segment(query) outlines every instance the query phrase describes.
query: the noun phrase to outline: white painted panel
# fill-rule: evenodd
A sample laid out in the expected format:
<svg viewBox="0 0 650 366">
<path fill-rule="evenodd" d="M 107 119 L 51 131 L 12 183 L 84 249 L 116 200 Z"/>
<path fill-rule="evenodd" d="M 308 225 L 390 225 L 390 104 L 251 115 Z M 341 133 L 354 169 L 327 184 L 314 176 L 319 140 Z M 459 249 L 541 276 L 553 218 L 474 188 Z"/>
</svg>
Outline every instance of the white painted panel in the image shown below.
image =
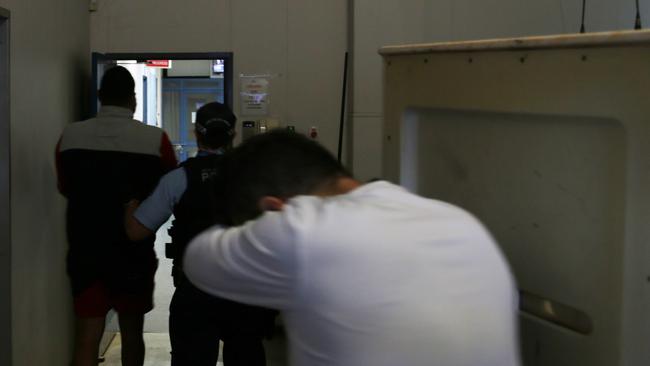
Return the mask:
<svg viewBox="0 0 650 366">
<path fill-rule="evenodd" d="M 481 1 L 467 0 L 455 0 L 453 4 L 453 40 L 459 40 L 547 34 L 552 34 L 579 30 L 580 20 L 579 13 L 568 19 L 562 6 L 562 1 L 558 0 L 540 1 L 522 0 L 485 0 Z M 594 2 L 589 1 L 590 15 L 594 15 Z M 571 3 L 578 6 L 582 3 L 575 1 Z"/>
<path fill-rule="evenodd" d="M 91 47 L 93 51 L 109 53 L 126 52 L 207 52 L 226 51 L 230 49 L 231 28 L 230 0 L 194 0 L 181 2 L 169 0 L 164 1 L 154 0 L 99 0 L 98 10 L 91 15 Z"/>
<path fill-rule="evenodd" d="M 238 20 L 233 23 L 233 36 L 232 41 L 235 64 L 235 82 L 234 89 L 236 96 L 235 113 L 239 115 L 241 121 L 251 117 L 240 115 L 239 101 L 240 84 L 239 75 L 267 75 L 271 76 L 270 85 L 270 115 L 286 122 L 287 114 L 287 80 L 288 76 L 287 67 L 288 62 L 287 57 L 288 5 L 285 1 L 245 0 L 232 2 L 232 18 Z"/>
<path fill-rule="evenodd" d="M 355 143 L 353 147 L 354 164 L 353 169 L 356 178 L 362 181 L 367 181 L 372 179 L 381 178 L 382 151 L 381 146 L 381 141 L 383 134 L 383 121 L 381 117 L 376 116 L 362 117 L 356 116 L 351 121 L 354 128 L 353 133 Z"/>
<path fill-rule="evenodd" d="M 453 20 L 451 0 L 439 1 L 418 0 L 406 1 L 386 1 L 358 0 L 354 2 L 355 7 L 354 20 L 354 105 L 353 112 L 363 114 L 381 114 L 382 83 L 381 78 L 382 62 L 377 50 L 382 46 L 395 43 L 417 43 L 447 40 L 451 38 L 451 28 Z"/>
<path fill-rule="evenodd" d="M 337 149 L 343 79 L 345 52 L 347 48 L 347 4 L 345 0 L 312 1 L 298 0 L 289 0 L 288 55 L 288 90 L 287 102 L 291 107 L 288 114 L 288 121 L 293 121 L 299 131 L 307 133 L 312 126 L 318 127 L 318 140 L 335 153 Z M 322 21 L 328 18 L 328 22 Z"/>
</svg>

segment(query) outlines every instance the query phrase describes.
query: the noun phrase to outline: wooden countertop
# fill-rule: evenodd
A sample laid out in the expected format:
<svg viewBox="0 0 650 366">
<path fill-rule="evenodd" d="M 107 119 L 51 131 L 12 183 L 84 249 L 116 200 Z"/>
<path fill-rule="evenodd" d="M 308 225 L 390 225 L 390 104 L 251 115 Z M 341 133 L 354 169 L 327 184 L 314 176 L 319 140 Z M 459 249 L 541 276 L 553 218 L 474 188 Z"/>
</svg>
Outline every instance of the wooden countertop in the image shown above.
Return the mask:
<svg viewBox="0 0 650 366">
<path fill-rule="evenodd" d="M 384 56 L 421 54 L 438 53 L 467 52 L 503 51 L 522 50 L 532 50 L 574 48 L 617 47 L 631 45 L 650 44 L 650 30 L 640 30 L 636 31 L 624 31 L 578 34 L 573 34 L 512 38 L 479 40 L 422 44 L 397 45 L 382 47 L 378 52 Z"/>
</svg>

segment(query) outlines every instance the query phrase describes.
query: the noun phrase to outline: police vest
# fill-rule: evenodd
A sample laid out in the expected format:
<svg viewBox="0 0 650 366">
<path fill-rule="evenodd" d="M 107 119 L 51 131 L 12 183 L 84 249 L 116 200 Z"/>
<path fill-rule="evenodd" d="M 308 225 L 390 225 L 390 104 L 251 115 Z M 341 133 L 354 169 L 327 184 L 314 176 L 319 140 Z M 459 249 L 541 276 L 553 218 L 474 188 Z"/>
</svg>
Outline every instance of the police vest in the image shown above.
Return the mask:
<svg viewBox="0 0 650 366">
<path fill-rule="evenodd" d="M 174 272 L 178 271 L 182 262 L 182 256 L 187 245 L 196 235 L 211 226 L 225 222 L 225 215 L 222 204 L 218 198 L 216 183 L 216 178 L 219 172 L 222 159 L 222 155 L 208 155 L 189 159 L 180 165 L 185 171 L 187 179 L 187 187 L 179 202 L 174 209 L 175 218 L 169 232 L 172 239 L 171 248 L 168 248 L 167 257 L 174 258 Z"/>
</svg>

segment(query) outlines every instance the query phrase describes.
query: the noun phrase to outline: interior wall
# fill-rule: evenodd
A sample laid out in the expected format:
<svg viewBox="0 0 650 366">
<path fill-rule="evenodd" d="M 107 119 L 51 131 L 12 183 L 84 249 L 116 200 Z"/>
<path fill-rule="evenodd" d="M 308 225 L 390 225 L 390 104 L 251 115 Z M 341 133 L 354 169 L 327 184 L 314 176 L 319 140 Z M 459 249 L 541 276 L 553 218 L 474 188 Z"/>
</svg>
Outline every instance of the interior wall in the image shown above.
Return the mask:
<svg viewBox="0 0 650 366">
<path fill-rule="evenodd" d="M 91 16 L 91 49 L 101 52 L 185 52 L 232 51 L 235 55 L 235 74 L 268 74 L 272 76 L 271 117 L 280 119 L 282 125 L 293 124 L 305 133 L 312 126 L 319 127 L 321 141 L 332 149 L 336 149 L 340 103 L 343 56 L 348 42 L 353 51 L 352 109 L 352 167 L 358 178 L 367 179 L 381 176 L 381 136 L 382 106 L 381 59 L 377 53 L 379 47 L 387 44 L 428 42 L 565 33 L 573 33 L 579 30 L 581 2 L 573 0 L 403 0 L 346 0 L 324 1 L 274 0 L 189 0 L 181 8 L 172 0 L 154 1 L 98 0 L 98 11 Z M 589 0 L 586 21 L 587 31 L 630 29 L 634 22 L 634 1 Z M 235 107 L 239 113 L 239 83 L 235 77 Z M 650 25 L 650 8 L 641 3 L 644 19 Z M 346 35 L 348 27 L 352 30 L 349 42 Z M 347 22 L 348 15 L 354 20 L 351 26 Z"/>
<path fill-rule="evenodd" d="M 579 32 L 582 2 L 574 0 L 404 0 L 400 1 L 386 0 L 353 0 L 353 41 L 354 65 L 352 118 L 354 147 L 352 152 L 354 171 L 361 178 L 381 177 L 381 133 L 383 106 L 382 61 L 377 52 L 379 47 L 392 44 L 419 43 L 571 33 Z M 635 17 L 634 1 L 606 0 L 587 0 L 586 27 L 587 32 L 626 29 L 633 29 Z M 642 18 L 650 26 L 650 4 L 641 0 Z"/>
<path fill-rule="evenodd" d="M 80 118 L 84 104 L 83 90 L 86 83 L 85 77 L 89 72 L 88 2 L 84 0 L 0 0 L 0 6 L 11 11 L 10 50 L 11 168 L 12 294 L 12 337 L 13 365 L 65 365 L 69 364 L 72 341 L 72 321 L 71 298 L 65 267 L 66 242 L 64 228 L 64 200 L 56 190 L 54 151 L 58 138 L 65 125 Z"/>
<path fill-rule="evenodd" d="M 10 14 L 6 9 L 0 7 L 0 364 L 11 364 L 11 235 L 10 230 L 11 226 L 10 197 L 10 134 L 9 97 L 8 93 L 9 83 L 8 67 L 9 61 L 8 45 Z"/>
<path fill-rule="evenodd" d="M 334 152 L 337 145 L 344 56 L 347 46 L 347 0 L 185 0 L 182 5 L 173 0 L 98 0 L 98 10 L 91 15 L 91 50 L 99 52 L 234 52 L 234 73 L 235 113 L 243 120 L 248 118 L 241 115 L 239 106 L 240 74 L 253 75 L 267 75 L 271 78 L 270 117 L 279 120 L 281 125 L 295 125 L 298 131 L 307 132 L 312 125 L 319 129 L 319 140 Z"/>
<path fill-rule="evenodd" d="M 167 75 L 170 77 L 211 77 L 212 61 L 210 60 L 179 60 L 172 63 L 172 68 L 167 70 Z"/>
</svg>

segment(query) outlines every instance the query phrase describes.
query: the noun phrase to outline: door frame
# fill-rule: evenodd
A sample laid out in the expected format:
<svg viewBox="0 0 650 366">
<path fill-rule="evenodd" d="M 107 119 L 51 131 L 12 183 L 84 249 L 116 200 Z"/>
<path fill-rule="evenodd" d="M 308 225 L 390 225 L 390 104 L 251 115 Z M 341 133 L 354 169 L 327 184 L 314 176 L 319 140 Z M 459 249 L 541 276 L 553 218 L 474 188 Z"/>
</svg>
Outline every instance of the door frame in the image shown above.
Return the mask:
<svg viewBox="0 0 650 366">
<path fill-rule="evenodd" d="M 0 330 L 0 365 L 12 365 L 12 319 L 11 315 L 12 305 L 11 276 L 12 272 L 11 259 L 12 252 L 11 229 L 11 155 L 10 134 L 11 130 L 10 101 L 10 11 L 0 7 L 0 272 Z"/>
<path fill-rule="evenodd" d="M 143 86 L 143 104 L 142 109 L 143 111 L 142 122 L 146 124 L 149 124 L 148 119 L 148 102 L 149 104 L 148 95 L 148 77 L 144 74 L 142 78 Z"/>
</svg>

